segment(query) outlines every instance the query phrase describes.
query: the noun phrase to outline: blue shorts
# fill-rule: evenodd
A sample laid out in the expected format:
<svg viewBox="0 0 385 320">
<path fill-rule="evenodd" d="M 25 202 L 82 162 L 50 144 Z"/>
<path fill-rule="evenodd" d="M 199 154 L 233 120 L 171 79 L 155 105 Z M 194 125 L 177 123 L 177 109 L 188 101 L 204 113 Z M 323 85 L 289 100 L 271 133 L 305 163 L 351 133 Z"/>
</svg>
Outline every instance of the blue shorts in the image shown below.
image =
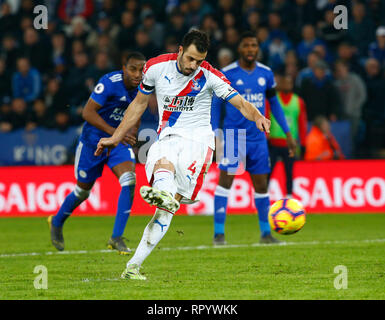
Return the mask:
<svg viewBox="0 0 385 320">
<path fill-rule="evenodd" d="M 116 148 L 112 149 L 110 154 L 107 158 L 107 150 L 105 150 L 101 156 L 94 156 L 94 154 L 96 147 L 92 145 L 88 145 L 81 141 L 80 140 L 76 149 L 75 162 L 75 176 L 78 181 L 86 183 L 90 183 L 93 182 L 102 175 L 103 169 L 106 163 L 110 169 L 117 165 L 123 162 L 130 161 L 135 163 L 135 155 L 131 147 L 132 146 L 125 146 L 120 143 Z"/>
<path fill-rule="evenodd" d="M 256 141 L 248 141 L 245 136 L 238 136 L 237 134 L 225 135 L 224 142 L 224 152 L 223 157 L 219 165 L 219 169 L 225 171 L 230 174 L 235 174 L 241 162 L 245 165 L 245 170 L 251 174 L 267 174 L 271 171 L 267 139 Z"/>
</svg>

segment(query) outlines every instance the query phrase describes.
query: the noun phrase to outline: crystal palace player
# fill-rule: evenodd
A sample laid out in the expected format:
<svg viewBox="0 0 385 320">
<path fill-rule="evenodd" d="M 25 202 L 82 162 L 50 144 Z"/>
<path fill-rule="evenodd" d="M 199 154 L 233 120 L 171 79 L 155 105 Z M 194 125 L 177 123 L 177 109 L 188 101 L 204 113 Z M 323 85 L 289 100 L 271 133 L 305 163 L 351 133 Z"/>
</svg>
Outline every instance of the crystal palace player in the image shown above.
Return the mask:
<svg viewBox="0 0 385 320">
<path fill-rule="evenodd" d="M 219 166 L 220 172 L 219 184 L 215 191 L 214 210 L 214 245 L 225 244 L 224 231 L 228 197 L 232 183 L 240 161 L 244 162 L 245 168 L 249 173 L 255 190 L 254 197 L 256 207 L 258 211 L 259 223 L 261 234 L 261 243 L 279 242 L 271 236 L 268 220 L 269 201 L 268 190 L 268 174 L 270 170 L 268 148 L 266 134 L 256 129 L 253 122 L 248 120 L 228 103 L 226 103 L 226 115 L 224 119 L 224 156 Z M 255 33 L 246 32 L 241 35 L 238 51 L 240 56 L 240 60 L 231 64 L 221 70 L 231 82 L 233 87 L 248 101 L 263 114 L 265 114 L 265 99 L 268 99 L 275 118 L 287 136 L 287 140 L 290 156 L 294 156 L 296 144 L 290 133 L 281 107 L 276 97 L 274 76 L 270 68 L 256 61 L 259 47 Z M 218 128 L 223 100 L 214 97 L 213 102 L 212 119 L 213 129 Z"/>
<path fill-rule="evenodd" d="M 197 201 L 197 194 L 202 185 L 204 177 L 211 163 L 214 146 L 214 135 L 210 124 L 211 112 L 211 103 L 213 91 L 218 96 L 234 105 L 241 113 L 255 124 L 262 131 L 269 131 L 270 122 L 261 113 L 237 93 L 231 86 L 225 76 L 204 60 L 207 54 L 209 41 L 206 34 L 197 30 L 192 30 L 184 36 L 183 40 L 178 53 L 161 55 L 148 61 L 145 66 L 143 79 L 137 96 L 130 106 L 121 123 L 111 138 L 104 138 L 100 140 L 95 155 L 101 154 L 105 148 L 115 147 L 123 138 L 126 133 L 138 120 L 146 109 L 149 99 L 149 94 L 155 90 L 158 104 L 160 119 L 158 131 L 159 137 L 149 150 L 146 165 L 146 172 L 148 180 L 152 187 L 142 186 L 140 192 L 143 199 L 151 205 L 158 207 L 152 219 L 146 227 L 142 238 L 134 255 L 128 264 L 121 277 L 129 279 L 147 279 L 138 271 L 142 263 L 168 230 L 174 213 L 179 209 L 179 203 L 185 203 Z"/>
<path fill-rule="evenodd" d="M 142 79 L 142 72 L 145 62 L 145 58 L 141 53 L 133 52 L 127 55 L 122 71 L 117 71 L 104 75 L 95 87 L 83 111 L 83 117 L 86 121 L 84 125 L 76 151 L 75 162 L 75 173 L 77 184 L 73 192 L 67 196 L 56 216 L 50 216 L 48 222 L 50 227 L 52 244 L 59 250 L 64 250 L 64 242 L 62 230 L 64 222 L 79 205 L 87 199 L 96 179 L 102 175 L 103 168 L 106 163 L 119 180 L 121 187 L 116 217 L 111 238 L 108 242 L 108 248 L 117 250 L 121 255 L 130 253 L 122 237 L 131 209 L 136 181 L 135 170 L 135 155 L 129 144 L 133 145 L 136 141 L 136 132 L 139 125 L 138 121 L 133 124 L 131 132 L 122 136 L 120 143 L 108 156 L 105 152 L 101 157 L 95 157 L 94 152 L 100 138 L 112 135 L 122 119 L 127 107 L 137 94 L 139 85 Z"/>
</svg>

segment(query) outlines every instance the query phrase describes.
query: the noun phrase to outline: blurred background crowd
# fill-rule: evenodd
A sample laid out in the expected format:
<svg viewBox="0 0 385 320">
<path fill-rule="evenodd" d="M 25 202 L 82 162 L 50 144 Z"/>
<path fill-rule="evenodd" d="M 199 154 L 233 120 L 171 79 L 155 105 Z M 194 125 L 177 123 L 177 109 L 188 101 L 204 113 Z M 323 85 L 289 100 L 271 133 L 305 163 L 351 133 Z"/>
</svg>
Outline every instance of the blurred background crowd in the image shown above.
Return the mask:
<svg viewBox="0 0 385 320">
<path fill-rule="evenodd" d="M 149 58 L 165 52 L 176 52 L 183 35 L 191 28 L 199 28 L 210 34 L 211 46 L 207 59 L 214 67 L 223 68 L 237 58 L 237 45 L 241 31 L 250 30 L 256 33 L 260 44 L 260 61 L 272 68 L 274 72 L 292 77 L 293 90 L 301 96 L 305 102 L 309 122 L 314 121 L 318 115 L 324 116 L 332 123 L 340 121 L 348 122 L 352 141 L 352 158 L 385 158 L 385 0 L 348 1 L 326 0 L 204 0 L 48 0 L 44 1 L 24 0 L 0 0 L 0 134 L 19 129 L 32 130 L 37 127 L 53 128 L 62 130 L 82 124 L 81 111 L 99 78 L 106 73 L 121 68 L 122 57 L 128 50 L 137 50 Z M 348 8 L 348 30 L 335 30 L 333 8 L 340 3 Z M 36 30 L 32 24 L 36 15 L 32 11 L 39 3 L 48 7 L 48 29 Z M 156 103 L 154 99 L 143 119 L 144 123 L 157 123 Z"/>
</svg>

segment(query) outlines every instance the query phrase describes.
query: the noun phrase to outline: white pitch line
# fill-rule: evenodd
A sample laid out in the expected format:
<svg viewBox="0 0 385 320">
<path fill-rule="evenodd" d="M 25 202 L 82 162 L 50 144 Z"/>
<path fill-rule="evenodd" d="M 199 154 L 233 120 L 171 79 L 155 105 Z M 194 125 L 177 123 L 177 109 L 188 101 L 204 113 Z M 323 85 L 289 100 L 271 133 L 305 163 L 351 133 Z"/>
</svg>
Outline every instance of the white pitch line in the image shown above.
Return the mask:
<svg viewBox="0 0 385 320">
<path fill-rule="evenodd" d="M 290 242 L 286 242 L 275 244 L 262 244 L 258 243 L 248 244 L 239 244 L 215 246 L 211 245 L 192 246 L 178 247 L 159 247 L 159 250 L 166 251 L 198 250 L 219 249 L 239 248 L 254 247 L 277 246 L 314 245 L 329 245 L 348 244 L 371 243 L 385 243 L 385 239 L 368 239 L 364 240 L 346 240 L 324 241 Z M 80 250 L 78 251 L 58 251 L 40 252 L 20 253 L 0 254 L 0 258 L 20 257 L 33 256 L 56 255 L 70 255 L 81 254 L 104 253 L 117 253 L 113 250 Z"/>
</svg>

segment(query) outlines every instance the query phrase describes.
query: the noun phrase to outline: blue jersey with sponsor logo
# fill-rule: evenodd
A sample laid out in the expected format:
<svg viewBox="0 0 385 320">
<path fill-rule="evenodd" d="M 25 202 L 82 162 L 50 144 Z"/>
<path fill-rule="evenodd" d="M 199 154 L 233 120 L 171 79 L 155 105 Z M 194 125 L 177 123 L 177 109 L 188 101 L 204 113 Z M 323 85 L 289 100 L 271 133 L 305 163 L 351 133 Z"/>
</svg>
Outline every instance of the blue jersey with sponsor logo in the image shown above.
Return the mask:
<svg viewBox="0 0 385 320">
<path fill-rule="evenodd" d="M 251 71 L 244 70 L 239 66 L 238 62 L 234 62 L 221 70 L 222 72 L 231 83 L 231 86 L 248 101 L 257 108 L 265 116 L 265 111 L 266 91 L 275 87 L 276 85 L 274 78 L 274 75 L 270 68 L 258 62 L 256 63 L 255 68 Z M 225 113 L 223 129 L 246 129 L 247 139 L 249 141 L 255 141 L 263 139 L 266 139 L 265 133 L 260 131 L 256 126 L 255 122 L 249 120 L 244 117 L 241 112 L 228 102 L 225 102 L 221 99 L 214 97 L 212 107 L 212 119 L 213 129 L 217 128 L 219 123 L 220 115 L 224 102 L 225 104 Z"/>
<path fill-rule="evenodd" d="M 119 125 L 128 106 L 136 96 L 138 89 L 129 90 L 125 87 L 123 79 L 123 71 L 114 71 L 103 76 L 95 87 L 90 97 L 102 107 L 96 112 L 103 118 L 106 123 L 115 128 Z M 87 122 L 85 122 L 80 139 L 80 141 L 84 142 L 90 145 L 95 145 L 95 147 L 101 138 L 110 136 L 105 132 L 98 129 Z"/>
</svg>

